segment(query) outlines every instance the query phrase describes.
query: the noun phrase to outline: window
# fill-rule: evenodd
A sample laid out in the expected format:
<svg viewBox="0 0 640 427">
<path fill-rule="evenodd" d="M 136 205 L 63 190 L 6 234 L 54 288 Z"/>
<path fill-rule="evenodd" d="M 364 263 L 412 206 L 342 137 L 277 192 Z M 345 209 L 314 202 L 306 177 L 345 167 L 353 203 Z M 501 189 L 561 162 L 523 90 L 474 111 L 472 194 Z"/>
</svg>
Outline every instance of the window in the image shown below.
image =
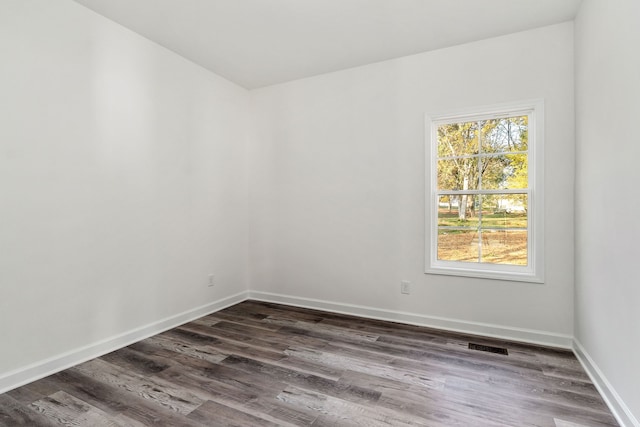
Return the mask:
<svg viewBox="0 0 640 427">
<path fill-rule="evenodd" d="M 543 282 L 543 200 L 542 196 L 543 120 L 543 102 L 538 101 L 479 109 L 460 114 L 427 116 L 427 156 L 429 192 L 427 202 L 426 272 L 430 273 L 537 282 Z"/>
</svg>

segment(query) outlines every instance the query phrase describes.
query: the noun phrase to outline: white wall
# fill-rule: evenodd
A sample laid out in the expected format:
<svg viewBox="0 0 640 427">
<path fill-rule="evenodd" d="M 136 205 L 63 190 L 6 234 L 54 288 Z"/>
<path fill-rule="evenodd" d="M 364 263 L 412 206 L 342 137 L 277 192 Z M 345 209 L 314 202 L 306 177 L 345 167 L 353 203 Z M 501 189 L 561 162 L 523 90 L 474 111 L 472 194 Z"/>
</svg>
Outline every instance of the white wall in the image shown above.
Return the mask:
<svg viewBox="0 0 640 427">
<path fill-rule="evenodd" d="M 576 272 L 576 338 L 609 383 L 635 415 L 635 425 L 640 425 L 640 291 L 638 275 L 638 260 L 640 236 L 640 203 L 637 186 L 640 181 L 640 169 L 636 161 L 640 156 L 640 138 L 637 128 L 640 115 L 640 58 L 638 54 L 640 3 L 636 0 L 585 0 L 576 19 Z"/>
<path fill-rule="evenodd" d="M 0 374 L 99 341 L 246 290 L 247 280 L 247 232 L 246 125 L 248 92 L 68 0 L 5 0 L 0 5 Z M 207 274 L 216 273 L 217 286 L 207 289 Z"/>
<path fill-rule="evenodd" d="M 574 149 L 573 80 L 573 25 L 567 23 L 365 66 L 252 91 L 255 124 L 250 153 L 250 286 L 252 290 L 454 319 L 528 329 L 570 336 L 573 331 L 573 208 Z M 457 109 L 544 97 L 546 112 L 546 193 L 546 281 L 545 285 L 424 274 L 424 115 Z M 410 296 L 399 294 L 400 280 L 411 280 L 414 289 Z"/>
</svg>

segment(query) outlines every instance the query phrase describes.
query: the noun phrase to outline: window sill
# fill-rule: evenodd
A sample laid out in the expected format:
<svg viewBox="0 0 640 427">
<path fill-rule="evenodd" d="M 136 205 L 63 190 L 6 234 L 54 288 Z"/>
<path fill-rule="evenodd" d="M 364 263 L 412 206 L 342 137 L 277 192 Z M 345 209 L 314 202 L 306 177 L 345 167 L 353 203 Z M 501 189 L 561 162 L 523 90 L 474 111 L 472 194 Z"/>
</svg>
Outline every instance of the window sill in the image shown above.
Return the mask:
<svg viewBox="0 0 640 427">
<path fill-rule="evenodd" d="M 508 281 L 527 282 L 531 283 L 544 284 L 544 278 L 539 275 L 535 275 L 530 272 L 504 271 L 498 271 L 491 269 L 477 269 L 454 267 L 438 266 L 426 268 L 425 274 L 442 275 L 487 279 Z"/>
</svg>

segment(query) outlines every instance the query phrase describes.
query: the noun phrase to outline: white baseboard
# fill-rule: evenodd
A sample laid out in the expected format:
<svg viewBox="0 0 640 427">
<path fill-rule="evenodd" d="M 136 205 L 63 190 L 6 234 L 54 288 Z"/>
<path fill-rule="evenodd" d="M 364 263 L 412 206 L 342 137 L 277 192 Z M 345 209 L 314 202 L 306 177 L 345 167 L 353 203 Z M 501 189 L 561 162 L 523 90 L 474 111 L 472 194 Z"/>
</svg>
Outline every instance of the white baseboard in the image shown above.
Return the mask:
<svg viewBox="0 0 640 427">
<path fill-rule="evenodd" d="M 0 376 L 0 394 L 89 360 L 95 358 L 157 334 L 238 303 L 247 299 L 249 293 L 245 291 L 184 312 L 121 334 L 47 359 L 7 373 Z"/>
<path fill-rule="evenodd" d="M 573 349 L 576 356 L 610 409 L 616 418 L 619 424 L 623 427 L 640 427 L 640 423 L 610 383 L 579 341 L 574 338 L 573 344 Z"/>
<path fill-rule="evenodd" d="M 320 310 L 381 320 L 391 321 L 457 332 L 560 348 L 572 349 L 616 418 L 622 427 L 640 427 L 640 423 L 614 389 L 581 344 L 571 336 L 541 331 L 459 320 L 377 308 L 257 291 L 245 291 L 118 335 L 50 358 L 7 373 L 0 376 L 0 394 L 139 341 L 204 316 L 249 299 Z"/>
<path fill-rule="evenodd" d="M 300 307 L 308 308 L 381 320 L 392 321 L 450 331 L 514 341 L 559 348 L 572 349 L 573 337 L 568 335 L 557 334 L 549 332 L 509 327 L 483 323 L 466 321 L 399 311 L 389 310 L 357 305 L 334 302 L 256 291 L 249 291 L 249 298 L 260 301 L 285 304 Z"/>
</svg>

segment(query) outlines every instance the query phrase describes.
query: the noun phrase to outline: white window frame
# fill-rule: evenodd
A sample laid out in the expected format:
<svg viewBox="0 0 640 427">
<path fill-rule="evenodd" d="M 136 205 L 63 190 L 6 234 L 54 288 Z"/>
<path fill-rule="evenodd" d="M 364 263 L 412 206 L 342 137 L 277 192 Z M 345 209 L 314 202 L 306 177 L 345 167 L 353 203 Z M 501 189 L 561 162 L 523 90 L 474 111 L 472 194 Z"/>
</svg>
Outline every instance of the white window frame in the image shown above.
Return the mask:
<svg viewBox="0 0 640 427">
<path fill-rule="evenodd" d="M 544 100 L 535 100 L 473 108 L 453 113 L 426 115 L 426 163 L 426 199 L 425 208 L 426 216 L 425 256 L 426 260 L 425 273 L 538 283 L 544 283 L 544 177 L 543 173 L 544 145 Z M 528 193 L 528 229 L 527 247 L 528 261 L 526 266 L 439 260 L 437 258 L 438 212 L 437 168 L 437 126 L 443 124 L 496 118 L 517 115 L 528 115 L 528 132 L 529 136 L 528 151 L 528 189 L 524 192 Z"/>
</svg>

